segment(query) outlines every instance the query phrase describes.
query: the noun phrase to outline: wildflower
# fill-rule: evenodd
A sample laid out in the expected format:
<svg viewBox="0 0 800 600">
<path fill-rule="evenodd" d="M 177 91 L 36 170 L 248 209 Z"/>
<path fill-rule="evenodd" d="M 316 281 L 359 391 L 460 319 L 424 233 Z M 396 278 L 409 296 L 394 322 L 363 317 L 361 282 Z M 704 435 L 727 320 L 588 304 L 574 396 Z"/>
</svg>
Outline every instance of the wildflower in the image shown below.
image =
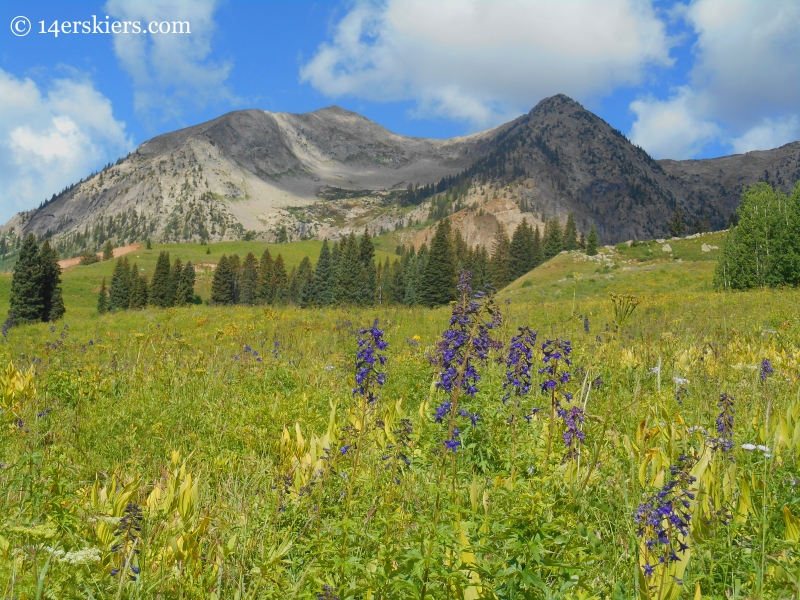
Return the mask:
<svg viewBox="0 0 800 600">
<path fill-rule="evenodd" d="M 579 428 L 584 421 L 583 409 L 577 406 L 573 406 L 568 410 L 563 408 L 559 410 L 559 415 L 565 422 L 566 428 L 563 434 L 564 443 L 567 451 L 566 459 L 576 458 L 578 452 L 577 444 L 573 445 L 576 439 L 581 443 L 585 440 L 585 434 Z"/>
<path fill-rule="evenodd" d="M 317 600 L 340 600 L 340 596 L 335 593 L 335 588 L 326 584 L 322 588 L 321 592 L 317 593 Z"/>
<path fill-rule="evenodd" d="M 746 444 L 742 444 L 741 448 L 748 451 L 751 451 L 756 449 L 756 445 L 749 443 L 744 443 Z"/>
<path fill-rule="evenodd" d="M 353 394 L 358 394 L 365 397 L 370 402 L 376 400 L 371 388 L 373 382 L 381 387 L 385 382 L 385 374 L 377 370 L 377 365 L 384 366 L 387 356 L 377 353 L 387 348 L 388 344 L 383 338 L 384 331 L 378 328 L 378 319 L 376 319 L 371 328 L 359 330 L 358 350 L 356 354 L 355 377 L 356 387 L 352 389 Z"/>
<path fill-rule="evenodd" d="M 760 377 L 762 381 L 766 381 L 767 377 L 773 375 L 774 370 L 769 359 L 765 358 L 761 363 L 760 368 Z"/>
<path fill-rule="evenodd" d="M 673 382 L 678 386 L 684 386 L 688 384 L 690 380 L 676 376 L 673 377 Z"/>
<path fill-rule="evenodd" d="M 13 317 L 14 316 L 10 315 L 5 321 L 2 326 L 2 335 L 5 339 L 7 337 L 8 333 L 14 324 Z"/>
<path fill-rule="evenodd" d="M 343 456 L 344 455 L 348 452 L 351 447 L 351 445 L 345 445 L 347 446 L 343 446 L 340 448 L 340 452 Z"/>
<path fill-rule="evenodd" d="M 721 410 L 716 420 L 716 425 L 717 437 L 711 438 L 711 445 L 714 450 L 720 450 L 724 453 L 728 453 L 732 450 L 733 446 L 732 438 L 734 422 L 734 411 L 733 407 L 734 397 L 726 393 L 722 393 L 718 402 L 718 406 Z"/>
<path fill-rule="evenodd" d="M 435 422 L 440 423 L 449 415 L 452 405 L 452 403 L 448 401 L 445 401 L 438 406 L 434 417 Z"/>
<path fill-rule="evenodd" d="M 274 341 L 272 353 L 273 356 L 276 360 L 278 357 L 278 350 L 280 346 L 279 342 L 278 341 Z"/>
<path fill-rule="evenodd" d="M 660 366 L 654 366 L 656 367 L 652 367 L 649 371 L 650 374 L 658 375 L 659 374 L 661 369 Z"/>
<path fill-rule="evenodd" d="M 462 408 L 459 412 L 460 416 L 469 418 L 473 427 L 477 426 L 477 423 L 479 419 L 479 416 L 477 412 L 473 414 L 466 410 Z"/>
<path fill-rule="evenodd" d="M 506 380 L 503 384 L 504 390 L 509 390 L 503 398 L 504 403 L 508 400 L 512 393 L 518 397 L 529 393 L 532 379 L 531 370 L 533 363 L 532 351 L 536 343 L 537 333 L 532 331 L 527 327 L 520 327 L 518 335 L 514 336 L 510 341 L 508 354 L 506 360 Z"/>
<path fill-rule="evenodd" d="M 118 539 L 112 547 L 111 552 L 119 555 L 119 568 L 112 569 L 111 575 L 124 574 L 124 570 L 128 568 L 130 579 L 135 580 L 139 573 L 139 568 L 133 564 L 133 557 L 141 552 L 136 548 L 141 534 L 142 514 L 141 508 L 133 503 L 128 503 L 114 535 Z"/>
<path fill-rule="evenodd" d="M 456 426 L 453 430 L 452 435 L 450 439 L 444 441 L 445 448 L 450 451 L 455 452 L 461 443 L 457 438 L 460 436 L 461 432 Z"/>
<path fill-rule="evenodd" d="M 80 550 L 65 553 L 58 561 L 72 565 L 79 565 L 94 562 L 99 562 L 103 552 L 97 548 L 88 548 Z"/>
<path fill-rule="evenodd" d="M 585 333 L 590 333 L 590 327 L 588 315 L 584 317 L 583 325 Z"/>
<path fill-rule="evenodd" d="M 691 502 L 695 500 L 695 493 L 690 489 L 696 480 L 691 474 L 691 470 L 697 460 L 692 457 L 680 456 L 677 464 L 670 467 L 671 478 L 661 490 L 639 505 L 633 515 L 637 528 L 637 536 L 643 540 L 646 551 L 645 563 L 642 567 L 645 577 L 651 577 L 654 571 L 651 563 L 654 558 L 661 564 L 679 561 L 678 552 L 683 553 L 689 549 L 685 541 L 689 534 L 691 515 Z"/>
</svg>

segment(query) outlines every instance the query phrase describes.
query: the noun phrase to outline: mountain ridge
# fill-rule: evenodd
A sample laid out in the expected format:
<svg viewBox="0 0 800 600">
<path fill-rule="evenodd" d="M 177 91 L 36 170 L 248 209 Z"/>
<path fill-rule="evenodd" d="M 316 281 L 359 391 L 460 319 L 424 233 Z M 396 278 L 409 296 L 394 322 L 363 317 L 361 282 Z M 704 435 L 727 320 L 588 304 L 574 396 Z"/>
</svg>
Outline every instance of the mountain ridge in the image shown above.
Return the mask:
<svg viewBox="0 0 800 600">
<path fill-rule="evenodd" d="M 504 226 L 511 227 L 525 215 L 529 221 L 543 222 L 554 217 L 563 222 L 571 211 L 583 232 L 595 223 L 602 242 L 660 237 L 676 207 L 680 207 L 688 222 L 702 222 L 715 229 L 726 227 L 743 187 L 763 179 L 787 191 L 800 176 L 800 141 L 776 149 L 710 159 L 681 161 L 655 160 L 614 128 L 570 98 L 561 94 L 543 99 L 527 113 L 503 125 L 470 135 L 443 140 L 402 136 L 356 113 L 334 105 L 302 114 L 247 109 L 229 112 L 209 121 L 163 134 L 144 142 L 126 158 L 67 190 L 40 208 L 18 214 L 0 228 L 2 236 L 32 234 L 52 238 L 64 254 L 95 248 L 109 238 L 120 244 L 151 238 L 155 241 L 189 241 L 252 238 L 274 241 L 283 227 L 291 238 L 337 238 L 355 229 L 387 230 L 465 210 L 477 212 L 492 199 L 503 198 L 517 205 L 518 214 L 505 211 Z"/>
</svg>

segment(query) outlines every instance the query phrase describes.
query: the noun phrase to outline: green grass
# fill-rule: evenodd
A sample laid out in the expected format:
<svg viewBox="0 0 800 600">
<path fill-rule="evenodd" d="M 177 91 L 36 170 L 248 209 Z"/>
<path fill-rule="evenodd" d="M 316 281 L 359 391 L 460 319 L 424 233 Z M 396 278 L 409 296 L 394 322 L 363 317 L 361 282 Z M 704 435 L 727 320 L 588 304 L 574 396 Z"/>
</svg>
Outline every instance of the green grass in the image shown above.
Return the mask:
<svg viewBox="0 0 800 600">
<path fill-rule="evenodd" d="M 0 343 L 0 364 L 32 369 L 35 394 L 4 392 L 0 444 L 0 582 L 4 597 L 35 597 L 39 581 L 47 598 L 325 598 L 412 598 L 634 598 L 652 584 L 652 597 L 694 597 L 697 585 L 703 598 L 789 598 L 798 593 L 795 518 L 800 517 L 800 493 L 797 489 L 800 430 L 800 322 L 797 290 L 764 290 L 724 295 L 711 290 L 714 261 L 692 247 L 709 239 L 676 241 L 674 256 L 638 262 L 625 250 L 612 253 L 608 266 L 563 253 L 496 295 L 505 322 L 491 333 L 506 344 L 478 366 L 482 378 L 475 398 L 460 395 L 459 406 L 480 417 L 474 428 L 467 417 L 456 417 L 462 444 L 455 454 L 441 452 L 448 425 L 432 418 L 447 394 L 431 386 L 437 370 L 429 363 L 451 311 L 388 307 L 323 309 L 201 306 L 95 315 L 91 290 L 111 263 L 72 268 L 63 274 L 67 315 L 63 322 L 12 328 Z M 662 488 L 681 454 L 698 457 L 688 554 L 662 580 L 640 578 L 640 542 L 632 516 L 638 505 Z M 550 397 L 539 392 L 542 341 L 559 337 L 572 339 L 572 379 L 562 387 L 587 407 L 580 458 L 570 459 L 562 442 L 563 421 L 555 419 L 551 453 L 547 454 Z M 377 319 L 385 330 L 387 380 L 373 405 L 352 394 L 356 331 Z M 503 404 L 507 340 L 524 324 L 539 332 L 531 393 Z M 711 449 L 698 426 L 714 435 L 722 392 L 735 396 L 732 458 Z M 135 260 L 150 270 L 161 248 L 198 263 L 207 261 L 204 246 L 157 247 Z M 619 331 L 609 292 L 635 294 L 641 302 Z M 128 501 L 142 507 L 142 533 L 113 536 Z M 213 244 L 211 260 L 227 253 L 263 252 L 264 243 Z M 279 245 L 289 264 L 298 262 L 318 242 Z M 126 557 L 141 570 L 136 583 L 109 575 Z M 94 552 L 98 561 L 69 563 L 65 552 Z M 764 358 L 771 359 L 775 374 L 761 381 L 758 367 Z M 749 443 L 770 446 L 770 455 L 741 448 Z M 0 287 L 0 303 L 7 302 L 7 277 Z"/>
</svg>

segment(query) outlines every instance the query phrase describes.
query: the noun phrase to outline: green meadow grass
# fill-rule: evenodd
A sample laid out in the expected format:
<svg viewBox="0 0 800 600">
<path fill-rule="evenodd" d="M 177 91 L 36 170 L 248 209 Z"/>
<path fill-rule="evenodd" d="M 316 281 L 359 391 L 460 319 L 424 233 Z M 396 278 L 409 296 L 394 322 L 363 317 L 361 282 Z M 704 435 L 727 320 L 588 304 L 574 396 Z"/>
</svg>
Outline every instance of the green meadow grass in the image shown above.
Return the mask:
<svg viewBox="0 0 800 600">
<path fill-rule="evenodd" d="M 96 315 L 94 290 L 112 262 L 68 269 L 63 275 L 67 314 L 61 322 L 12 328 L 0 344 L 0 365 L 11 363 L 22 373 L 3 375 L 0 447 L 0 582 L 4 597 L 101 598 L 679 598 L 789 598 L 798 594 L 800 411 L 798 290 L 765 290 L 721 295 L 710 288 L 715 262 L 698 249 L 709 237 L 672 242 L 673 256 L 648 257 L 602 248 L 610 260 L 589 261 L 564 253 L 503 289 L 495 298 L 505 321 L 492 333 L 506 344 L 478 367 L 482 378 L 474 399 L 461 395 L 458 405 L 480 416 L 476 426 L 457 416 L 462 445 L 455 454 L 442 451 L 448 424 L 434 421 L 435 408 L 449 397 L 436 387 L 431 357 L 450 316 L 450 308 L 326 308 L 194 306 Z M 580 458 L 569 458 L 562 440 L 563 422 L 556 418 L 551 453 L 547 454 L 550 397 L 539 392 L 541 353 L 537 344 L 531 393 L 503 403 L 507 340 L 524 324 L 539 332 L 539 343 L 559 337 L 572 340 L 572 379 L 564 385 L 586 409 Z M 647 555 L 632 516 L 639 505 L 663 488 L 681 454 L 696 458 L 687 552 L 649 578 L 642 574 Z M 377 319 L 385 331 L 387 380 L 373 405 L 352 394 L 357 332 Z M 150 271 L 161 248 L 194 263 L 213 262 L 223 253 L 263 252 L 264 244 L 240 243 L 205 246 L 160 246 L 128 256 Z M 735 396 L 734 449 L 728 454 L 711 450 L 722 392 Z M 275 245 L 291 265 L 318 254 L 318 242 Z M 620 329 L 610 293 L 634 294 L 641 302 Z M 141 532 L 130 532 L 121 519 L 132 504 L 142 511 Z M 759 365 L 768 357 L 775 373 L 761 380 Z M 0 305 L 7 305 L 8 277 L 0 279 Z M 768 446 L 769 453 L 742 448 L 743 443 Z"/>
</svg>

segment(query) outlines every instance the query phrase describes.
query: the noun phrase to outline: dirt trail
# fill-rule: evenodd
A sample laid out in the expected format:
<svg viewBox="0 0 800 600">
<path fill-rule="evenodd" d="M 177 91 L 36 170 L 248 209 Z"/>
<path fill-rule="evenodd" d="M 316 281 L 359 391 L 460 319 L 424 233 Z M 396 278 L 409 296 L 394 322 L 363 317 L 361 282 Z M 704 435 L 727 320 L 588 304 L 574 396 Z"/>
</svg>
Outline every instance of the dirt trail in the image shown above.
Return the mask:
<svg viewBox="0 0 800 600">
<path fill-rule="evenodd" d="M 125 246 L 114 248 L 113 253 L 113 257 L 116 258 L 141 249 L 142 245 L 138 243 Z M 66 269 L 78 265 L 80 262 L 80 257 L 77 257 L 61 260 L 58 262 L 62 269 Z M 102 259 L 102 252 L 98 252 L 97 256 Z"/>
</svg>

